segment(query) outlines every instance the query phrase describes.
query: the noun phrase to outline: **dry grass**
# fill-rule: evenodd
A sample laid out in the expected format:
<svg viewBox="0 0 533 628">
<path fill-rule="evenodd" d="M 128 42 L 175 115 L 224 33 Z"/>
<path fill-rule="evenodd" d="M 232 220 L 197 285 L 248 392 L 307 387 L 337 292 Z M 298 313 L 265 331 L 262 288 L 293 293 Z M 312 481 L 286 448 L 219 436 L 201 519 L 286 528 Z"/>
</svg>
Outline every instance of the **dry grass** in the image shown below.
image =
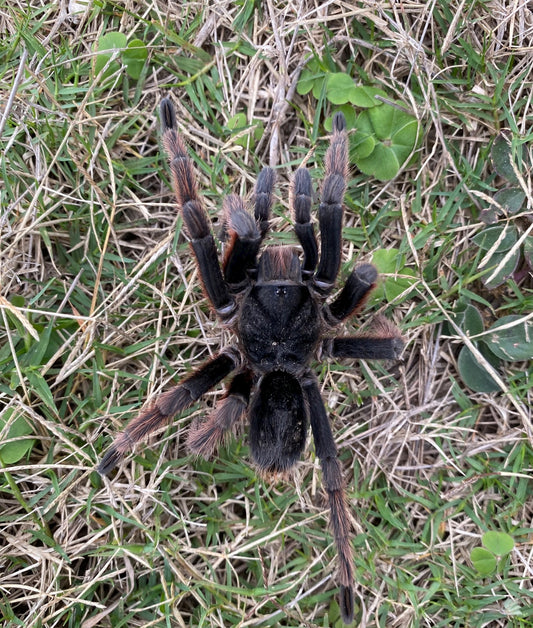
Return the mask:
<svg viewBox="0 0 533 628">
<path fill-rule="evenodd" d="M 353 172 L 347 221 L 343 271 L 381 248 L 399 248 L 416 277 L 415 287 L 404 297 L 370 304 L 399 322 L 408 342 L 402 365 L 330 364 L 319 370 L 347 478 L 355 534 L 358 617 L 361 626 L 531 626 L 531 411 L 531 364 L 504 363 L 500 371 L 501 393 L 474 393 L 457 375 L 457 349 L 469 340 L 461 329 L 444 329 L 458 298 L 474 299 L 489 323 L 503 314 L 529 315 L 533 307 L 531 277 L 490 292 L 480 283 L 471 237 L 483 227 L 477 216 L 498 184 L 491 170 L 489 143 L 503 127 L 525 136 L 531 132 L 533 14 L 527 2 L 273 2 L 180 2 L 129 1 L 96 5 L 75 20 L 67 3 L 0 2 L 2 127 L 0 243 L 0 438 L 6 442 L 10 426 L 21 416 L 29 421 L 35 441 L 25 458 L 4 466 L 0 488 L 0 608 L 5 626 L 337 626 L 334 555 L 318 465 L 311 445 L 289 484 L 266 485 L 249 466 L 244 432 L 212 461 L 191 460 L 184 445 L 187 424 L 214 404 L 219 389 L 125 462 L 111 481 L 102 481 L 93 469 L 113 436 L 143 402 L 186 374 L 227 340 L 202 299 L 196 271 L 176 218 L 159 143 L 157 104 L 170 91 L 198 169 L 209 212 L 215 221 L 221 197 L 232 190 L 248 196 L 262 163 L 278 168 L 273 240 L 293 241 L 288 218 L 288 181 L 296 163 L 307 161 L 318 180 L 325 142 L 322 128 L 313 127 L 318 102 L 296 92 L 297 79 L 308 58 L 329 54 L 341 68 L 350 67 L 404 101 L 420 119 L 425 133 L 418 160 L 385 185 Z M 120 71 L 105 86 L 91 75 L 95 41 L 112 29 L 143 40 L 149 48 L 147 70 L 137 83 Z M 517 544 L 496 575 L 483 580 L 473 569 L 468 555 L 488 528 L 510 532 Z M 252 150 L 240 147 L 225 127 L 238 111 L 266 129 Z M 524 178 L 531 208 L 531 180 Z"/>
</svg>

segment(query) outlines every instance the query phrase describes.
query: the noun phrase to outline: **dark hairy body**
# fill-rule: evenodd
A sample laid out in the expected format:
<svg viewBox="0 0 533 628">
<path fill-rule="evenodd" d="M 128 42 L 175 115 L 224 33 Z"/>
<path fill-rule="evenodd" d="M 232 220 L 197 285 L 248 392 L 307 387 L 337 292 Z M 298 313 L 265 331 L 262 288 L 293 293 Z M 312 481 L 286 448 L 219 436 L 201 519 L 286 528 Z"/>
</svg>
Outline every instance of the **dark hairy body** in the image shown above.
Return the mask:
<svg viewBox="0 0 533 628">
<path fill-rule="evenodd" d="M 327 299 L 334 288 L 340 266 L 343 201 L 348 170 L 347 139 L 343 114 L 334 115 L 331 143 L 326 156 L 326 170 L 318 212 L 320 248 L 311 219 L 312 189 L 310 174 L 303 167 L 297 170 L 292 182 L 290 204 L 294 214 L 294 228 L 301 248 L 271 246 L 259 251 L 268 230 L 274 180 L 274 171 L 265 167 L 259 175 L 253 197 L 253 216 L 239 196 L 230 194 L 223 203 L 226 250 L 221 266 L 209 220 L 197 191 L 194 171 L 179 133 L 173 105 L 166 97 L 161 104 L 164 144 L 169 157 L 176 199 L 199 269 L 204 291 L 219 320 L 234 331 L 236 341 L 176 386 L 148 403 L 117 437 L 97 469 L 107 475 L 134 445 L 169 421 L 232 373 L 224 396 L 205 420 L 191 424 L 187 443 L 192 452 L 207 457 L 213 454 L 222 440 L 244 416 L 248 418 L 251 457 L 262 474 L 286 472 L 299 460 L 306 443 L 309 424 L 321 464 L 339 562 L 340 606 L 343 620 L 350 624 L 354 615 L 354 579 L 350 529 L 343 476 L 334 439 L 315 375 L 310 366 L 312 360 L 325 358 L 398 359 L 404 344 L 398 329 L 381 316 L 376 318 L 369 333 L 338 337 L 330 333 L 344 320 L 361 310 L 377 280 L 377 270 L 367 263 L 354 268 L 340 293 L 328 304 Z"/>
</svg>

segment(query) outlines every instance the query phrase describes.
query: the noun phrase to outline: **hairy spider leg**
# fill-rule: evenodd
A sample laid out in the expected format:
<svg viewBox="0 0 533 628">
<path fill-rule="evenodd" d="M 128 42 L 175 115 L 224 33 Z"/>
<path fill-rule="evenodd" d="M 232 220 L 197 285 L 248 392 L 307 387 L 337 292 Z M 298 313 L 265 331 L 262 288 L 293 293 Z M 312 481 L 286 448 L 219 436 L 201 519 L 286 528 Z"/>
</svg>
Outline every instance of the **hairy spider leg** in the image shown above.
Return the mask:
<svg viewBox="0 0 533 628">
<path fill-rule="evenodd" d="M 390 321 L 382 316 L 376 316 L 372 321 L 369 331 L 354 336 L 330 338 L 323 341 L 322 348 L 323 356 L 328 357 L 363 359 L 397 359 L 401 354 L 404 344 L 400 330 Z"/>
<path fill-rule="evenodd" d="M 211 230 L 210 221 L 198 194 L 194 170 L 184 144 L 177 130 L 176 116 L 174 106 L 168 98 L 164 98 L 161 102 L 160 108 L 163 132 L 163 141 L 169 160 L 173 183 L 173 187 L 178 207 L 182 212 L 184 222 L 191 246 L 195 255 L 204 289 L 216 313 L 224 320 L 228 320 L 235 314 L 236 304 L 223 277 L 218 257 L 217 250 Z"/>
<path fill-rule="evenodd" d="M 232 293 L 238 293 L 247 287 L 249 283 L 248 270 L 257 266 L 257 256 L 262 239 L 258 224 L 246 209 L 242 198 L 235 194 L 230 194 L 224 200 L 223 205 L 225 229 L 228 233 L 230 242 L 224 258 L 223 268 L 225 279 Z"/>
<path fill-rule="evenodd" d="M 254 206 L 254 215 L 259 227 L 261 234 L 261 238 L 265 237 L 268 231 L 270 214 L 273 198 L 272 194 L 275 177 L 274 171 L 268 167 L 264 167 L 258 177 L 255 188 L 253 200 Z"/>
<path fill-rule="evenodd" d="M 233 378 L 228 387 L 225 395 L 217 404 L 216 408 L 208 415 L 207 419 L 195 421 L 189 428 L 187 444 L 192 453 L 208 458 L 216 451 L 223 440 L 233 429 L 237 422 L 243 418 L 247 411 L 252 383 L 251 372 L 247 370 L 239 373 Z"/>
<path fill-rule="evenodd" d="M 232 194 L 225 198 L 223 206 L 224 216 L 224 227 L 230 238 L 229 246 L 225 256 L 223 265 L 225 279 L 232 293 L 238 293 L 249 285 L 249 271 L 257 269 L 257 256 L 262 241 L 266 235 L 268 230 L 274 180 L 274 171 L 269 168 L 264 168 L 259 175 L 254 192 L 254 218 L 249 214 L 242 199 L 238 195 Z"/>
<path fill-rule="evenodd" d="M 344 320 L 362 309 L 372 291 L 375 287 L 378 274 L 376 268 L 370 264 L 363 264 L 356 267 L 349 276 L 342 290 L 332 303 L 323 305 L 323 310 L 324 318 L 330 325 L 335 326 Z"/>
<path fill-rule="evenodd" d="M 290 191 L 290 205 L 293 211 L 295 220 L 294 229 L 304 253 L 304 257 L 302 267 L 302 278 L 305 280 L 309 279 L 315 271 L 318 261 L 318 247 L 314 227 L 311 221 L 312 187 L 311 177 L 306 167 L 297 169 L 291 182 Z"/>
<path fill-rule="evenodd" d="M 341 238 L 343 214 L 343 201 L 348 173 L 348 146 L 345 117 L 340 111 L 333 116 L 333 132 L 330 145 L 326 154 L 326 171 L 321 193 L 321 200 L 318 213 L 321 240 L 320 259 L 317 271 L 314 278 L 314 284 L 318 291 L 325 295 L 333 289 L 340 266 L 341 258 Z"/>
<path fill-rule="evenodd" d="M 351 529 L 345 494 L 344 482 L 340 463 L 337 456 L 337 449 L 322 398 L 320 393 L 315 375 L 309 370 L 309 378 L 303 389 L 308 403 L 311 427 L 315 445 L 316 453 L 320 460 L 323 474 L 323 481 L 327 492 L 330 511 L 330 518 L 339 559 L 340 605 L 342 619 L 347 624 L 353 622 L 354 610 L 354 585 L 353 554 L 351 544 Z"/>
<path fill-rule="evenodd" d="M 191 405 L 240 365 L 240 355 L 236 349 L 228 348 L 217 356 L 205 363 L 195 372 L 178 385 L 162 394 L 149 404 L 135 417 L 130 421 L 126 429 L 117 435 L 111 447 L 104 456 L 98 468 L 99 474 L 106 475 L 119 463 L 124 456 L 135 444 L 144 439 L 150 434 L 161 427 L 173 417 Z"/>
</svg>

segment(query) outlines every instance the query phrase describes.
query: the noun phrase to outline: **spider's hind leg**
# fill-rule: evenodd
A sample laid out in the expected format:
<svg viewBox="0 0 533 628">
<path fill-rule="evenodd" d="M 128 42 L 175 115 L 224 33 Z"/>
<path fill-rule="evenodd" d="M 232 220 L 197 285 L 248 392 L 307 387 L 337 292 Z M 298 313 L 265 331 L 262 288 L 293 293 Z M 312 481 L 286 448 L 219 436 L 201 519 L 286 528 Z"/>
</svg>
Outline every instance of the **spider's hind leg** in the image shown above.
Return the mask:
<svg viewBox="0 0 533 628">
<path fill-rule="evenodd" d="M 304 392 L 306 396 L 309 408 L 311 427 L 315 443 L 316 453 L 321 463 L 324 484 L 327 492 L 330 511 L 331 523 L 338 554 L 339 564 L 340 597 L 339 604 L 343 621 L 348 624 L 353 621 L 354 611 L 354 581 L 353 554 L 351 544 L 351 528 L 345 494 L 344 481 L 335 443 L 328 418 L 315 377 L 309 372 L 309 380 L 304 386 Z"/>
<path fill-rule="evenodd" d="M 228 348 L 213 359 L 208 361 L 195 372 L 178 385 L 165 392 L 150 403 L 135 417 L 130 421 L 126 429 L 117 436 L 112 445 L 103 458 L 98 468 L 100 474 L 107 475 L 121 460 L 126 453 L 136 444 L 161 427 L 173 417 L 191 405 L 204 394 L 240 365 L 240 354 L 234 348 Z"/>
<path fill-rule="evenodd" d="M 322 350 L 325 357 L 361 359 L 399 359 L 404 346 L 404 341 L 400 331 L 396 325 L 381 315 L 374 317 L 368 330 L 353 336 L 330 338 L 323 341 Z"/>
<path fill-rule="evenodd" d="M 231 432 L 238 421 L 242 419 L 247 410 L 252 382 L 251 375 L 248 371 L 243 371 L 235 376 L 231 382 L 224 397 L 220 400 L 213 412 L 203 421 L 194 422 L 189 429 L 187 444 L 192 453 L 208 458 L 214 453 L 227 434 Z"/>
</svg>

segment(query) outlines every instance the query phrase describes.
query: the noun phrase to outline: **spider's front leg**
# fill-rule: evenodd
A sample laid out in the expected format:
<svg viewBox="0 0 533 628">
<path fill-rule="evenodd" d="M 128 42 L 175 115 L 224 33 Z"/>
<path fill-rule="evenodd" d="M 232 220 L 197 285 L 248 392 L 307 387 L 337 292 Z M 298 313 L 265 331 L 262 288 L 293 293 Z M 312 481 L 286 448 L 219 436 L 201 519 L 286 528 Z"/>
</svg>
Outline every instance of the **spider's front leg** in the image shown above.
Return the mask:
<svg viewBox="0 0 533 628">
<path fill-rule="evenodd" d="M 343 214 L 343 201 L 348 173 L 348 143 L 345 118 L 341 112 L 337 112 L 333 117 L 333 133 L 329 149 L 326 154 L 326 173 L 322 189 L 318 215 L 321 240 L 320 260 L 314 279 L 315 287 L 323 294 L 327 294 L 333 289 L 340 266 L 341 258 L 341 238 Z"/>
<path fill-rule="evenodd" d="M 378 274 L 376 268 L 370 264 L 361 264 L 352 271 L 340 293 L 332 303 L 323 305 L 323 312 L 324 318 L 330 325 L 335 326 L 344 320 L 362 309 L 372 291 L 375 287 Z"/>
<path fill-rule="evenodd" d="M 184 144 L 178 132 L 174 106 L 168 98 L 163 98 L 160 107 L 163 130 L 163 141 L 169 160 L 173 182 L 173 187 L 178 205 L 182 212 L 184 222 L 197 262 L 205 291 L 216 313 L 224 320 L 230 320 L 236 310 L 236 304 L 223 277 L 213 236 L 208 216 L 198 195 L 195 176 L 191 161 L 187 154 Z"/>
<path fill-rule="evenodd" d="M 340 602 L 341 617 L 346 624 L 352 623 L 354 616 L 354 583 L 353 554 L 351 544 L 351 529 L 341 468 L 337 455 L 337 450 L 328 418 L 314 374 L 308 372 L 308 381 L 304 384 L 303 389 L 307 399 L 310 417 L 310 421 L 317 455 L 321 463 L 324 484 L 327 492 L 330 511 L 331 522 L 339 560 Z"/>
<path fill-rule="evenodd" d="M 98 468 L 99 474 L 106 475 L 120 462 L 123 457 L 135 444 L 144 439 L 150 434 L 161 427 L 173 417 L 187 408 L 239 366 L 241 362 L 240 354 L 235 348 L 228 348 L 213 359 L 208 361 L 195 372 L 178 385 L 162 394 L 144 408 L 136 417 L 131 420 L 126 429 L 117 436 L 112 445 L 103 458 Z"/>
<path fill-rule="evenodd" d="M 295 173 L 291 183 L 290 194 L 290 205 L 293 211 L 295 220 L 294 229 L 304 252 L 304 257 L 302 265 L 302 275 L 303 279 L 307 279 L 311 277 L 315 271 L 318 260 L 318 247 L 313 224 L 311 222 L 312 188 L 311 176 L 306 168 L 299 168 Z"/>
<path fill-rule="evenodd" d="M 254 193 L 254 218 L 249 214 L 242 199 L 238 195 L 232 194 L 225 198 L 223 206 L 225 223 L 225 229 L 228 233 L 230 243 L 224 259 L 224 277 L 229 286 L 232 293 L 237 293 L 247 286 L 249 282 L 248 272 L 257 267 L 257 256 L 262 241 L 268 230 L 274 178 L 274 171 L 269 168 L 264 168 L 259 175 Z"/>
</svg>

